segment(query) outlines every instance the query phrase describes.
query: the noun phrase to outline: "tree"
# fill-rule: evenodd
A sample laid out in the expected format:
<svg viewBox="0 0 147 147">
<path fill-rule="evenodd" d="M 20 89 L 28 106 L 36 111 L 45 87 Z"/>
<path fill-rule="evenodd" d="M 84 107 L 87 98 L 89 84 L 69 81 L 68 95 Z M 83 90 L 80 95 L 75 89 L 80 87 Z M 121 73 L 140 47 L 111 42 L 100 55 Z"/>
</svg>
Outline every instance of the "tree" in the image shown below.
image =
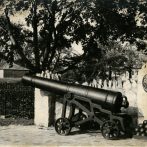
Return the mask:
<svg viewBox="0 0 147 147">
<path fill-rule="evenodd" d="M 105 77 L 106 70 L 110 67 L 118 68 L 118 65 L 125 66 L 124 63 L 128 66 L 129 69 L 131 69 L 130 63 L 136 63 L 131 61 L 132 57 L 136 57 L 134 60 L 138 59 L 138 56 L 134 56 L 136 51 L 134 50 L 129 51 L 128 49 L 126 52 L 125 48 L 119 47 L 121 50 L 119 53 L 116 49 L 116 46 L 114 49 L 110 46 L 110 43 L 118 44 L 122 44 L 129 41 L 130 49 L 133 44 L 139 49 L 137 50 L 146 51 L 146 45 L 145 41 L 146 37 L 146 23 L 147 17 L 146 13 L 147 7 L 147 2 L 145 1 L 142 2 L 138 0 L 128 1 L 130 0 L 100 0 L 98 1 L 94 0 L 90 1 L 85 1 L 86 9 L 85 11 L 89 13 L 83 13 L 86 22 L 91 24 L 91 32 L 87 36 L 87 37 L 82 40 L 83 49 L 85 54 L 91 62 L 86 58 L 84 65 L 90 69 L 91 65 L 93 65 L 91 74 L 87 73 L 87 78 L 90 78 L 90 74 L 92 78 L 100 72 Z M 109 51 L 112 55 L 112 50 L 115 54 L 109 57 Z M 124 53 L 131 55 L 129 58 L 124 55 Z M 86 66 L 87 63 L 90 66 Z M 99 44 L 101 44 L 100 46 L 99 48 Z M 129 63 L 125 63 L 126 61 Z M 95 61 L 95 63 L 92 62 Z"/>
<path fill-rule="evenodd" d="M 60 54 L 61 55 L 62 50 L 69 49 L 74 41 L 80 40 L 80 35 L 76 35 L 76 31 L 79 27 L 79 23 L 83 23 L 80 15 L 81 8 L 78 2 L 58 1 L 54 0 L 46 1 L 47 0 L 41 1 L 36 0 L 31 2 L 31 7 L 28 2 L 28 8 L 30 9 L 30 13 L 26 19 L 27 25 L 32 27 L 32 30 L 25 30 L 22 26 L 18 25 L 14 25 L 10 20 L 10 7 L 14 6 L 14 3 L 10 3 L 8 8 L 8 5 L 5 10 L 5 17 L 0 17 L 5 21 L 7 25 L 1 24 L 1 26 L 3 33 L 1 36 L 1 41 L 3 42 L 2 47 L 5 51 L 5 45 L 9 48 L 8 52 L 12 52 L 16 55 L 17 53 L 19 59 L 23 61 L 29 69 L 30 69 L 34 72 L 38 72 L 47 69 L 51 71 L 55 69 L 54 65 L 58 66 L 57 65 L 57 61 L 61 60 Z M 19 1 L 16 5 L 14 9 L 18 11 L 22 11 L 22 1 Z M 6 44 L 9 39 L 12 44 Z M 6 37 L 8 40 L 2 38 Z M 73 65 L 68 65 L 71 66 Z"/>
<path fill-rule="evenodd" d="M 21 0 L 19 2 L 15 1 L 8 1 L 9 5 L 5 12 L 5 17 L 0 18 L 6 22 L 7 26 L 1 22 L 1 28 L 2 32 L 1 39 L 3 51 L 1 53 L 1 57 L 7 54 L 7 55 L 11 56 L 10 61 L 17 55 L 17 59 L 21 60 L 23 65 L 24 64 L 34 72 L 43 71 L 47 69 L 51 71 L 57 72 L 62 74 L 70 70 L 76 73 L 78 77 L 84 74 L 88 80 L 90 80 L 101 73 L 105 73 L 110 62 L 112 66 L 118 66 L 121 62 L 122 66 L 124 59 L 128 58 L 119 54 L 114 57 L 112 55 L 111 58 L 107 57 L 111 48 L 110 43 L 114 43 L 122 42 L 120 43 L 128 42 L 135 45 L 143 50 L 146 50 L 146 45 L 144 41 L 146 39 L 146 35 L 147 7 L 147 1 L 142 2 L 139 0 L 98 0 L 100 1 L 94 0 L 77 0 L 69 1 L 65 0 L 61 1 L 57 0 L 37 0 L 25 2 Z M 29 16 L 25 19 L 27 23 L 32 29 L 28 31 L 19 25 L 15 25 L 10 22 L 10 6 L 15 9 L 15 12 L 18 11 L 30 10 Z M 80 55 L 71 54 L 71 44 L 75 42 L 82 44 L 84 54 Z M 124 48 L 122 50 L 123 53 Z"/>
</svg>

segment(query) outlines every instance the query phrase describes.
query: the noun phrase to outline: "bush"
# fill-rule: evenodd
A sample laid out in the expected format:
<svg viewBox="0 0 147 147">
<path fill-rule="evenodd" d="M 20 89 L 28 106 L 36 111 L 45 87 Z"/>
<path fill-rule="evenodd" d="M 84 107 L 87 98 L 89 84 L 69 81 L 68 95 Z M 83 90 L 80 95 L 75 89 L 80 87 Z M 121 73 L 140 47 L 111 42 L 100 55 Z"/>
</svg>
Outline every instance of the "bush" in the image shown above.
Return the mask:
<svg viewBox="0 0 147 147">
<path fill-rule="evenodd" d="M 11 82 L 5 81 L 1 81 L 0 84 L 0 115 L 8 116 L 16 118 L 16 117 L 23 118 L 33 118 L 34 116 L 34 89 L 32 87 L 28 86 L 24 86 L 21 82 L 22 81 L 15 81 Z"/>
</svg>

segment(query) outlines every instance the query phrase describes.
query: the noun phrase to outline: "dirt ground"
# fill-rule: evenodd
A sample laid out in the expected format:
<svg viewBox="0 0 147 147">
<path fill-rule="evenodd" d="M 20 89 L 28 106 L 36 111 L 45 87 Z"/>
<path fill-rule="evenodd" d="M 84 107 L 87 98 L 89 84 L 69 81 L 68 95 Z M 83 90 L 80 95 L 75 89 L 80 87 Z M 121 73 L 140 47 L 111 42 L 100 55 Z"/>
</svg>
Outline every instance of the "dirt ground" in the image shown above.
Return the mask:
<svg viewBox="0 0 147 147">
<path fill-rule="evenodd" d="M 111 140 L 107 140 L 103 138 L 100 132 L 94 132 L 84 133 L 80 134 L 80 133 L 73 130 L 71 133 L 71 135 L 65 136 L 61 136 L 56 133 L 53 127 L 45 128 L 40 128 L 36 126 L 32 125 L 33 126 L 27 126 L 11 125 L 9 126 L 1 126 L 0 129 L 0 146 L 25 146 L 23 145 L 32 146 L 124 146 L 135 146 L 139 147 L 143 146 L 147 146 L 147 138 L 138 139 L 134 138 L 129 139 Z"/>
</svg>

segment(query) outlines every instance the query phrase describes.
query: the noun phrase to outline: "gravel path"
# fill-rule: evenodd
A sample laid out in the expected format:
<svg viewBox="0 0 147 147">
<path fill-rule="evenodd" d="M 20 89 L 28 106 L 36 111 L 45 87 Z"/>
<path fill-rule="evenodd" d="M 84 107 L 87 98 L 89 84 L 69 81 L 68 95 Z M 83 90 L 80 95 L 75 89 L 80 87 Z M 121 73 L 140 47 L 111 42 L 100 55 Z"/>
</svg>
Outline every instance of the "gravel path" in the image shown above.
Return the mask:
<svg viewBox="0 0 147 147">
<path fill-rule="evenodd" d="M 147 138 L 140 139 L 136 139 L 134 138 L 130 139 L 112 140 L 114 141 L 104 139 L 101 134 L 102 133 L 95 132 L 85 133 L 81 134 L 76 132 L 74 132 L 70 135 L 66 136 L 61 136 L 56 133 L 53 127 L 47 128 L 39 128 L 35 126 L 7 126 L 3 127 L 0 127 L 0 146 L 4 146 L 17 145 L 17 146 L 24 145 L 31 145 L 29 146 L 35 145 L 39 145 L 47 146 L 51 145 L 58 146 L 124 146 L 135 146 L 139 147 L 143 146 L 147 146 Z"/>
</svg>

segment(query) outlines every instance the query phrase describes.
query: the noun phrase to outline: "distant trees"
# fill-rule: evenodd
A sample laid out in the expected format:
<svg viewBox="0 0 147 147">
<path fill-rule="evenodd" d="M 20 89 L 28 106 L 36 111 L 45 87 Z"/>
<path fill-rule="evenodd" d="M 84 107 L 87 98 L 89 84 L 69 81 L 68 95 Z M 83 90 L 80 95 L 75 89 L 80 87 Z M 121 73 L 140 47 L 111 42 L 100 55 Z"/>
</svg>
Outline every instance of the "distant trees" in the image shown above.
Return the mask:
<svg viewBox="0 0 147 147">
<path fill-rule="evenodd" d="M 80 77 L 83 77 L 89 80 L 93 79 L 96 75 L 104 75 L 108 69 L 114 69 L 111 67 L 126 66 L 131 67 L 137 62 L 133 62 L 139 57 L 135 54 L 136 50 L 129 49 L 127 50 L 121 45 L 128 41 L 131 49 L 132 44 L 137 47 L 137 49 L 146 53 L 146 46 L 147 32 L 146 26 L 147 16 L 147 1 L 131 0 L 133 1 L 125 0 L 79 0 L 81 1 L 75 0 L 71 1 L 65 0 L 60 1 L 58 0 L 47 0 L 13 1 L 8 1 L 3 1 L 7 6 L 4 15 L 0 17 L 0 29 L 2 33 L 0 35 L 0 47 L 1 45 L 0 57 L 6 59 L 11 65 L 16 60 L 24 66 L 26 66 L 34 72 L 39 72 L 47 70 L 63 74 L 69 71 L 73 73 L 76 79 L 81 80 Z M 31 28 L 28 30 L 21 25 L 12 23 L 10 17 L 11 14 L 15 15 L 15 13 L 25 11 L 29 11 L 28 17 L 24 18 L 27 25 Z M 83 49 L 83 54 L 80 55 L 72 54 L 71 45 L 80 42 Z"/>
</svg>

